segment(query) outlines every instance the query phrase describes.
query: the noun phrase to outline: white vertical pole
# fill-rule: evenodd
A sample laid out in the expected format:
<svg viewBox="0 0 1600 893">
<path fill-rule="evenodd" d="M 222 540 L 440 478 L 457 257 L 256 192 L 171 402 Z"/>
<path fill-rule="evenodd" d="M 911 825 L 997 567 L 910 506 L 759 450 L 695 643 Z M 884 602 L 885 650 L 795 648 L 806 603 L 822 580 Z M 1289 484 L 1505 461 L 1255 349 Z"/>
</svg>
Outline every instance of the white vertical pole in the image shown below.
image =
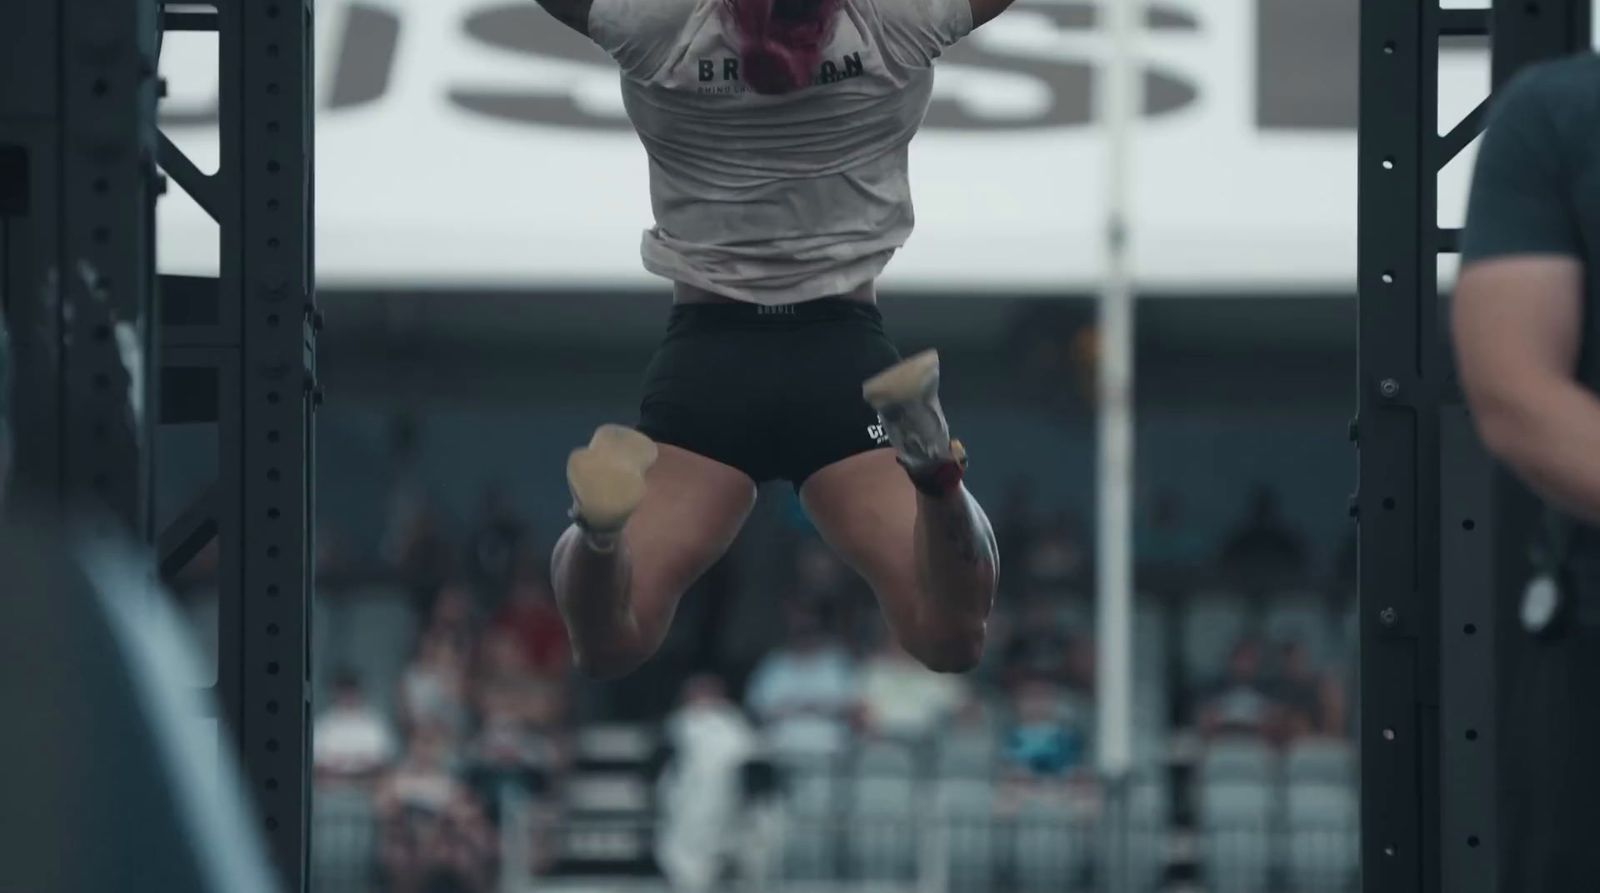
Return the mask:
<svg viewBox="0 0 1600 893">
<path fill-rule="evenodd" d="M 1133 369 L 1134 335 L 1132 267 L 1129 248 L 1132 133 L 1142 102 L 1135 48 L 1145 9 L 1144 0 L 1101 0 L 1100 10 L 1107 29 L 1108 49 L 1097 91 L 1098 118 L 1106 136 L 1106 253 L 1099 307 L 1098 425 L 1097 652 L 1098 762 L 1102 773 L 1115 784 L 1127 774 L 1132 762 L 1132 585 Z"/>
</svg>

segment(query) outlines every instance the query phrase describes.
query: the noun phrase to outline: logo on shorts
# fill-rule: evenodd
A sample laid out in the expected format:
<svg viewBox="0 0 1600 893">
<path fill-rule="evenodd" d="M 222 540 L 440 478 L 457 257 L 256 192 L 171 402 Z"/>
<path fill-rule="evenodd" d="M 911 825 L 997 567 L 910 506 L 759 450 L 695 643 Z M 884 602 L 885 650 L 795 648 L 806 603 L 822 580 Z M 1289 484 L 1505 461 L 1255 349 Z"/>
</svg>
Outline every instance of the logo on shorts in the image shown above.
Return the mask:
<svg viewBox="0 0 1600 893">
<path fill-rule="evenodd" d="M 867 433 L 876 445 L 888 445 L 890 440 L 884 423 L 880 415 L 878 423 L 867 426 Z"/>
</svg>

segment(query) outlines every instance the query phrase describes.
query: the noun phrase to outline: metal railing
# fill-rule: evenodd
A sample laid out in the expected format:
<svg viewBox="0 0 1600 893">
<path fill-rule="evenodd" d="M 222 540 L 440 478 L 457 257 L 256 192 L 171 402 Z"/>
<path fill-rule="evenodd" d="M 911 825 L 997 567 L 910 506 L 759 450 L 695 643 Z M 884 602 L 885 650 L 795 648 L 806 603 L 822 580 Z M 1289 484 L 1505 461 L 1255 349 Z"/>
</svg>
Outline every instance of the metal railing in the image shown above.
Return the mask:
<svg viewBox="0 0 1600 893">
<path fill-rule="evenodd" d="M 865 890 L 923 893 L 1155 893 L 1176 853 L 1192 854 L 1205 889 L 1230 893 L 1353 893 L 1357 888 L 1357 828 L 1353 822 L 1320 823 L 1215 819 L 1192 833 L 1173 829 L 1153 792 L 1132 785 L 1120 807 L 1109 798 L 1013 804 L 939 804 L 935 790 L 921 790 L 909 808 L 887 807 L 855 798 L 848 777 L 831 786 L 841 794 L 834 802 L 806 802 L 791 795 L 754 807 L 746 826 L 762 828 L 739 865 L 740 891 Z M 319 791 L 313 805 L 313 893 L 384 893 L 380 856 L 385 841 L 370 802 L 358 791 Z M 539 888 L 528 857 L 532 805 L 510 790 L 500 797 L 500 876 L 493 889 L 505 893 Z"/>
</svg>

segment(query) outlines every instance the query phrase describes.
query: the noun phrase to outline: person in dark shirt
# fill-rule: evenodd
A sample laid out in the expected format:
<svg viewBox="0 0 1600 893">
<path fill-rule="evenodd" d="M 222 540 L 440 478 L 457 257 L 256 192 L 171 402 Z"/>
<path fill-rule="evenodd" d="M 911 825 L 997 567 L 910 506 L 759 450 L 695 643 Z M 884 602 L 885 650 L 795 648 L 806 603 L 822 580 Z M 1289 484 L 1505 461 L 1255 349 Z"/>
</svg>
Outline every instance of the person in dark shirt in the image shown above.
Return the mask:
<svg viewBox="0 0 1600 893">
<path fill-rule="evenodd" d="M 1600 268 L 1594 261 L 1600 234 L 1600 56 L 1585 54 L 1528 68 L 1498 93 L 1477 162 L 1462 243 L 1463 265 L 1452 307 L 1452 326 L 1460 376 L 1478 430 L 1489 451 L 1523 479 L 1572 530 L 1565 560 L 1556 562 L 1568 582 L 1561 587 L 1572 620 L 1517 651 L 1502 727 L 1511 731 L 1500 737 L 1504 842 L 1499 889 L 1533 891 L 1590 889 L 1600 875 L 1600 849 L 1591 844 L 1595 827 L 1600 827 L 1600 686 L 1600 630 L 1583 604 L 1600 598 L 1595 525 L 1600 522 L 1600 308 Z"/>
<path fill-rule="evenodd" d="M 1007 769 L 1019 780 L 1034 780 L 1063 777 L 1082 767 L 1086 756 L 1085 736 L 1078 717 L 1053 684 L 1044 678 L 1023 682 L 1013 693 L 1013 714 L 1002 738 L 1003 752 Z"/>
<path fill-rule="evenodd" d="M 1283 724 L 1283 706 L 1278 699 L 1277 689 L 1262 670 L 1263 653 L 1260 643 L 1252 639 L 1245 639 L 1235 644 L 1229 656 L 1227 673 L 1203 692 L 1200 698 L 1196 725 L 1203 737 L 1210 738 L 1225 736 L 1256 736 L 1265 739 L 1276 739 Z"/>
<path fill-rule="evenodd" d="M 1266 484 L 1256 484 L 1250 495 L 1248 513 L 1229 534 L 1220 555 L 1220 563 L 1229 575 L 1238 578 L 1281 580 L 1304 574 L 1307 562 L 1306 547 L 1302 536 L 1291 527 L 1282 509 L 1278 493 Z"/>
<path fill-rule="evenodd" d="M 1290 640 L 1278 644 L 1278 664 L 1272 688 L 1282 711 L 1280 734 L 1287 740 L 1311 736 L 1337 735 L 1344 726 L 1343 693 L 1334 677 L 1318 668 L 1304 642 Z"/>
</svg>

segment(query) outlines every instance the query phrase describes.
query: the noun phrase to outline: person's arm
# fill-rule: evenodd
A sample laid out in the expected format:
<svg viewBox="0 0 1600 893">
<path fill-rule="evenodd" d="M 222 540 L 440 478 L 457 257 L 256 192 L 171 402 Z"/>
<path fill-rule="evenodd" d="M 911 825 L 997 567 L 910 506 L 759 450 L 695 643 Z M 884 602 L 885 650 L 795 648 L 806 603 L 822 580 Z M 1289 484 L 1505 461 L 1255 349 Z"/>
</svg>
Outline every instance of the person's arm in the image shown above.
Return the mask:
<svg viewBox="0 0 1600 893">
<path fill-rule="evenodd" d="M 1452 306 L 1452 328 L 1461 380 L 1477 429 L 1491 453 L 1503 461 L 1551 504 L 1592 522 L 1600 522 L 1600 400 L 1575 380 L 1583 317 L 1582 241 L 1571 204 L 1576 188 L 1551 103 L 1551 85 L 1536 72 L 1509 85 L 1496 106 L 1475 170 L 1463 247 L 1464 264 Z"/>
<path fill-rule="evenodd" d="M 975 29 L 996 18 L 1012 6 L 1015 0 L 971 0 L 973 27 Z"/>
<path fill-rule="evenodd" d="M 558 21 L 585 37 L 589 37 L 589 19 L 593 0 L 536 0 L 542 8 Z"/>
<path fill-rule="evenodd" d="M 929 68 L 944 52 L 969 34 L 978 23 L 979 3 L 987 3 L 991 0 L 869 0 L 881 24 L 885 55 L 892 61 L 910 68 Z"/>
<path fill-rule="evenodd" d="M 1573 379 L 1580 339 L 1582 316 L 1582 268 L 1574 258 L 1528 255 L 1475 263 L 1462 275 L 1455 301 L 1453 324 L 1462 381 L 1479 432 L 1490 452 L 1513 468 L 1538 493 L 1554 506 L 1600 524 L 1600 399 Z"/>
</svg>

